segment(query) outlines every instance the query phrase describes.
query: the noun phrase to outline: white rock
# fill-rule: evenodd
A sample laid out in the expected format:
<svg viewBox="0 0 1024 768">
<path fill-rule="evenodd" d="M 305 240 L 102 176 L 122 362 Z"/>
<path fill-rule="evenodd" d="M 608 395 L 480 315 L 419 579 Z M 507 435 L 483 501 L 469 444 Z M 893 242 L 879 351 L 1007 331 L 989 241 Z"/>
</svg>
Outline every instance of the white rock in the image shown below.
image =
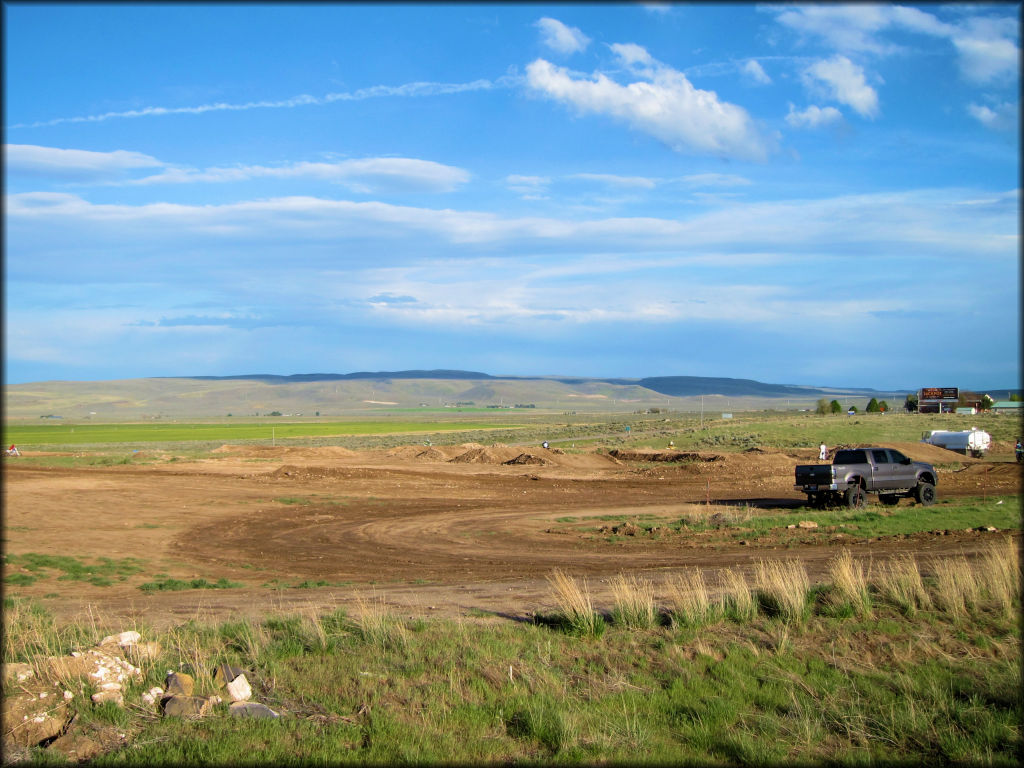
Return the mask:
<svg viewBox="0 0 1024 768">
<path fill-rule="evenodd" d="M 106 645 L 109 643 L 114 643 L 123 648 L 137 644 L 141 639 L 141 634 L 136 631 L 126 631 L 118 634 L 105 637 L 100 643 L 100 645 Z"/>
<path fill-rule="evenodd" d="M 244 675 L 240 675 L 233 680 L 227 683 L 226 688 L 229 698 L 233 701 L 243 701 L 247 700 L 251 697 L 252 693 L 251 687 Z"/>
</svg>

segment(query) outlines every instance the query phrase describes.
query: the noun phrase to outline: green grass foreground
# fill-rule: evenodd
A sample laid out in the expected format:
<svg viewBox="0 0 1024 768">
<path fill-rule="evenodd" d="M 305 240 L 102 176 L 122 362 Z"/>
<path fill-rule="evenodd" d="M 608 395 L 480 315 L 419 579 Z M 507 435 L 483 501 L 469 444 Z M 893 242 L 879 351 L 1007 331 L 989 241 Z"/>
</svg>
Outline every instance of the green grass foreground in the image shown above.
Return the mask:
<svg viewBox="0 0 1024 768">
<path fill-rule="evenodd" d="M 304 614 L 208 625 L 190 622 L 161 633 L 135 627 L 162 646 L 159 657 L 141 663 L 146 680 L 134 686 L 126 707 L 92 706 L 86 695 L 74 698 L 79 728 L 124 733 L 123 746 L 93 759 L 95 765 L 243 764 L 544 763 L 754 764 L 807 763 L 869 764 L 881 762 L 1017 764 L 1022 742 L 1019 545 L 1007 537 L 973 564 L 962 558 L 930 562 L 926 578 L 910 558 L 871 574 L 845 553 L 831 561 L 831 582 L 810 589 L 797 561 L 760 563 L 753 581 L 723 579 L 727 597 L 709 600 L 699 571 L 678 579 L 667 606 L 655 606 L 649 582 L 631 575 L 616 580 L 612 610 L 595 612 L 587 587 L 556 571 L 551 581 L 558 610 L 525 623 L 501 619 L 427 620 L 395 616 L 381 600 L 358 600 L 353 613 Z M 282 713 L 276 721 L 237 720 L 220 708 L 199 721 L 164 718 L 137 703 L 138 691 L 161 684 L 168 669 L 191 669 L 201 696 L 217 693 L 210 671 L 223 662 L 244 668 L 257 700 Z M 94 625 L 59 627 L 37 603 L 6 599 L 4 661 L 26 661 L 94 644 L 106 631 Z M 35 747 L 24 759 L 47 763 L 58 759 Z"/>
</svg>

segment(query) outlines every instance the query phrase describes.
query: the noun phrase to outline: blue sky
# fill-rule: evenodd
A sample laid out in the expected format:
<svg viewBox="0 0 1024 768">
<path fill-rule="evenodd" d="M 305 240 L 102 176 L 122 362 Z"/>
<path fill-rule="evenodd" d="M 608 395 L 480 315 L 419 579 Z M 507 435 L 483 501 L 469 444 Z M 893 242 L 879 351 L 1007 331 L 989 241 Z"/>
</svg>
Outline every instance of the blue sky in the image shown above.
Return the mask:
<svg viewBox="0 0 1024 768">
<path fill-rule="evenodd" d="M 880 388 L 1017 386 L 1020 376 L 1019 4 L 971 5 L 318 4 L 128 5 L 4 3 L 5 375 L 7 383 L 169 376 L 458 368 L 500 375 L 725 376 L 779 383 Z"/>
</svg>

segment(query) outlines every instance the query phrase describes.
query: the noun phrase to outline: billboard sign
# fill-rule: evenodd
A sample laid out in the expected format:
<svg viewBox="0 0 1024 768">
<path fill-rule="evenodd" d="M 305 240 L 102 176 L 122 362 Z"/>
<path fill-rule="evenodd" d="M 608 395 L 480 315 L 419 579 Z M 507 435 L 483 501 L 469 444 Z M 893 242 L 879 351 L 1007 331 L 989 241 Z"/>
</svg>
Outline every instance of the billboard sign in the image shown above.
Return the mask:
<svg viewBox="0 0 1024 768">
<path fill-rule="evenodd" d="M 959 389 L 955 387 L 950 388 L 922 388 L 919 400 L 952 400 L 954 401 L 959 399 Z"/>
</svg>

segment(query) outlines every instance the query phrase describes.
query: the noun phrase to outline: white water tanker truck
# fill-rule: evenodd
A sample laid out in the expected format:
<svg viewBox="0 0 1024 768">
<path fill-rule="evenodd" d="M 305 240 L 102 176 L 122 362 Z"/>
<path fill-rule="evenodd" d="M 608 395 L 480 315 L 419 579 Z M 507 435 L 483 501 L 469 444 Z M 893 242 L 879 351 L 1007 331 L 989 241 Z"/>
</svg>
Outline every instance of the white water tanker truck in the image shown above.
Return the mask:
<svg viewBox="0 0 1024 768">
<path fill-rule="evenodd" d="M 973 428 L 969 430 L 959 431 L 935 430 L 924 433 L 921 442 L 926 443 L 964 454 L 969 454 L 977 458 L 981 458 L 990 447 L 991 437 L 987 432 Z"/>
</svg>

